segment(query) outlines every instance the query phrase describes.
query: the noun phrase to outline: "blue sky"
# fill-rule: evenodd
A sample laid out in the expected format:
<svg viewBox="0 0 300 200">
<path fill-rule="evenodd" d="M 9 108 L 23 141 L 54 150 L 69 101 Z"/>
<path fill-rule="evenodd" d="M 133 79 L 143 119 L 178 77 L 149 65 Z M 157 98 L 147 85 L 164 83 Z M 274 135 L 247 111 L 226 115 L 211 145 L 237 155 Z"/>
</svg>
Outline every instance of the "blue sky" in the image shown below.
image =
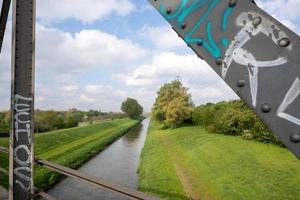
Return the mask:
<svg viewBox="0 0 300 200">
<path fill-rule="evenodd" d="M 150 110 L 156 96 L 156 92 L 162 84 L 179 76 L 185 85 L 190 88 L 190 92 L 196 105 L 204 103 L 238 98 L 208 66 L 205 62 L 197 58 L 194 54 L 177 36 L 165 21 L 150 5 L 146 0 L 59 0 L 37 0 L 37 18 L 36 93 L 36 107 L 43 109 L 53 109 L 62 110 L 74 107 L 85 110 L 92 109 L 100 109 L 104 111 L 119 111 L 121 102 L 128 97 L 136 98 L 144 107 L 146 111 Z M 272 15 L 299 34 L 300 26 L 300 0 L 262 0 L 257 3 Z M 11 30 L 10 21 L 5 38 L 3 52 L 0 56 L 0 110 L 9 109 L 10 79 L 10 40 Z"/>
</svg>

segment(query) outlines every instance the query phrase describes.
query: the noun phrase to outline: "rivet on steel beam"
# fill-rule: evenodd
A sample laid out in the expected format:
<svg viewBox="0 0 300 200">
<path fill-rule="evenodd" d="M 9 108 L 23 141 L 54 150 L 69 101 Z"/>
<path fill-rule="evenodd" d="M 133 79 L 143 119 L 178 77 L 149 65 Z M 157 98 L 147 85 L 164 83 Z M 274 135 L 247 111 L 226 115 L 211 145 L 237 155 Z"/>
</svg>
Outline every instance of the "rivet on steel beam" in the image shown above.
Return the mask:
<svg viewBox="0 0 300 200">
<path fill-rule="evenodd" d="M 283 38 L 279 40 L 278 43 L 281 47 L 286 47 L 290 44 L 290 40 L 287 38 Z"/>
<path fill-rule="evenodd" d="M 229 0 L 229 6 L 231 7 L 235 7 L 237 3 L 237 1 L 235 0 Z"/>
<path fill-rule="evenodd" d="M 295 133 L 290 136 L 290 140 L 295 143 L 299 143 L 300 141 L 300 133 Z"/>
<path fill-rule="evenodd" d="M 263 104 L 261 107 L 262 112 L 267 113 L 269 113 L 271 111 L 271 107 L 267 104 Z"/>
<path fill-rule="evenodd" d="M 238 80 L 237 82 L 237 86 L 240 87 L 244 87 L 245 85 L 245 80 Z"/>
<path fill-rule="evenodd" d="M 255 17 L 252 22 L 253 26 L 255 26 L 255 27 L 259 25 L 260 23 L 261 25 L 262 19 L 261 17 Z"/>
<path fill-rule="evenodd" d="M 202 46 L 203 45 L 203 41 L 201 40 L 202 41 L 198 41 L 197 44 L 198 46 Z"/>
<path fill-rule="evenodd" d="M 173 8 L 169 7 L 166 9 L 166 12 L 169 16 L 172 12 L 172 9 Z"/>
<path fill-rule="evenodd" d="M 216 61 L 217 66 L 218 65 L 222 65 L 223 64 L 223 60 L 220 58 L 219 57 Z"/>
<path fill-rule="evenodd" d="M 188 26 L 187 25 L 184 21 L 181 25 L 181 28 L 184 29 Z"/>
</svg>

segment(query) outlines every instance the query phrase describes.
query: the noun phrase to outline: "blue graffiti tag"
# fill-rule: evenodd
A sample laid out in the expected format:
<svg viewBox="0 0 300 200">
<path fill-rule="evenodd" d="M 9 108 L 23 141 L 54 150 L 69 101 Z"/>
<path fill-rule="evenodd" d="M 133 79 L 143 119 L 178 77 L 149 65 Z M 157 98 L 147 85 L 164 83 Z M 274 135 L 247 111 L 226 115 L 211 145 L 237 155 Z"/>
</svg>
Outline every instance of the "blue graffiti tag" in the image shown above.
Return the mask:
<svg viewBox="0 0 300 200">
<path fill-rule="evenodd" d="M 181 1 L 176 11 L 172 13 L 167 13 L 167 10 L 163 4 L 160 4 L 160 12 L 168 21 L 176 19 L 177 25 L 183 29 L 181 26 L 189 15 L 193 13 L 199 9 L 207 5 L 207 9 L 193 27 L 183 38 L 187 44 L 196 43 L 200 44 L 215 58 L 221 57 L 221 51 L 214 39 L 212 35 L 212 22 L 210 21 L 207 22 L 206 27 L 207 41 L 202 38 L 193 36 L 196 31 L 201 27 L 210 14 L 214 9 L 222 0 L 195 0 L 188 5 L 189 0 L 181 0 Z M 233 11 L 234 7 L 230 7 L 223 13 L 222 25 L 221 29 L 226 32 L 229 17 Z M 227 38 L 223 38 L 221 41 L 221 44 L 226 47 L 228 47 L 229 42 Z"/>
<path fill-rule="evenodd" d="M 231 15 L 234 9 L 234 7 L 228 7 L 225 11 L 223 15 L 222 23 L 222 27 L 221 27 L 223 32 L 227 31 L 228 21 L 229 16 Z M 221 39 L 222 46 L 223 45 L 226 49 L 229 45 L 229 41 L 228 38 L 225 37 Z"/>
<path fill-rule="evenodd" d="M 223 46 L 227 48 L 229 45 L 229 40 L 225 37 L 223 38 L 222 38 L 221 42 Z"/>
<path fill-rule="evenodd" d="M 223 15 L 222 24 L 222 30 L 225 31 L 227 30 L 228 19 L 229 17 L 232 13 L 234 9 L 234 7 L 228 7 L 224 13 Z"/>
</svg>

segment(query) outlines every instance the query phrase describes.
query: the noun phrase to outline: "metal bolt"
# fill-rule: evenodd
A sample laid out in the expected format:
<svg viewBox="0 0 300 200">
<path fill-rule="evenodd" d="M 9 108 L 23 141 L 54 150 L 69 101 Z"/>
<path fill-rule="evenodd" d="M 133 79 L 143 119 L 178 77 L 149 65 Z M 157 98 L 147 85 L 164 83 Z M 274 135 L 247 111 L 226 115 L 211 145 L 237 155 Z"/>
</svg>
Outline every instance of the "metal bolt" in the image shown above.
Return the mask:
<svg viewBox="0 0 300 200">
<path fill-rule="evenodd" d="M 223 60 L 220 58 L 219 57 L 216 61 L 217 66 L 218 65 L 222 65 L 223 64 Z"/>
<path fill-rule="evenodd" d="M 290 44 L 290 40 L 287 38 L 283 38 L 279 40 L 278 43 L 281 47 L 286 47 Z"/>
<path fill-rule="evenodd" d="M 197 44 L 198 46 L 202 46 L 203 45 L 203 41 L 201 40 L 202 41 L 198 41 Z"/>
<path fill-rule="evenodd" d="M 245 80 L 238 80 L 237 82 L 237 86 L 240 87 L 244 87 L 245 83 Z"/>
<path fill-rule="evenodd" d="M 271 107 L 267 104 L 263 104 L 261 107 L 262 112 L 267 113 L 271 111 Z"/>
<path fill-rule="evenodd" d="M 237 3 L 237 1 L 235 0 L 229 0 L 229 6 L 231 7 L 235 7 Z"/>
<path fill-rule="evenodd" d="M 290 140 L 295 143 L 299 143 L 300 141 L 300 133 L 295 133 L 290 136 Z"/>
<path fill-rule="evenodd" d="M 260 23 L 261 25 L 262 19 L 261 17 L 255 17 L 253 20 L 252 24 L 254 25 L 252 26 L 256 26 L 255 27 L 259 25 Z"/>
<path fill-rule="evenodd" d="M 168 7 L 166 11 L 166 12 L 168 15 L 172 13 L 172 8 L 170 7 Z"/>
<path fill-rule="evenodd" d="M 181 28 L 184 29 L 185 29 L 187 25 L 184 21 L 181 25 Z"/>
</svg>

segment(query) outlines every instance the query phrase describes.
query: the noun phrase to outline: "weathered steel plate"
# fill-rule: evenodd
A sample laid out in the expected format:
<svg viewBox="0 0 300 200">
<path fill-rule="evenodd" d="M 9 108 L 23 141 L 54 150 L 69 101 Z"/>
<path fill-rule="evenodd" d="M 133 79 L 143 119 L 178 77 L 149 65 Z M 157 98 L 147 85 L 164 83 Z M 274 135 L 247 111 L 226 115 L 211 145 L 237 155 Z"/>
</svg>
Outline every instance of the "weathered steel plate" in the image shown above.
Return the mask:
<svg viewBox="0 0 300 200">
<path fill-rule="evenodd" d="M 247 104 L 268 126 L 300 160 L 300 41 L 300 37 L 266 13 L 249 0 L 149 0 L 151 4 L 155 7 L 172 26 L 174 29 L 194 51 L 197 55 L 205 60 Z"/>
<path fill-rule="evenodd" d="M 35 0 L 13 0 L 13 34 L 12 38 L 13 42 L 12 49 L 12 89 L 11 94 L 12 128 L 10 139 L 10 168 L 10 189 L 9 191 L 10 199 L 19 200 L 27 200 L 32 199 L 32 194 L 34 193 L 33 182 L 33 134 L 34 98 L 34 93 L 35 43 Z"/>
</svg>

